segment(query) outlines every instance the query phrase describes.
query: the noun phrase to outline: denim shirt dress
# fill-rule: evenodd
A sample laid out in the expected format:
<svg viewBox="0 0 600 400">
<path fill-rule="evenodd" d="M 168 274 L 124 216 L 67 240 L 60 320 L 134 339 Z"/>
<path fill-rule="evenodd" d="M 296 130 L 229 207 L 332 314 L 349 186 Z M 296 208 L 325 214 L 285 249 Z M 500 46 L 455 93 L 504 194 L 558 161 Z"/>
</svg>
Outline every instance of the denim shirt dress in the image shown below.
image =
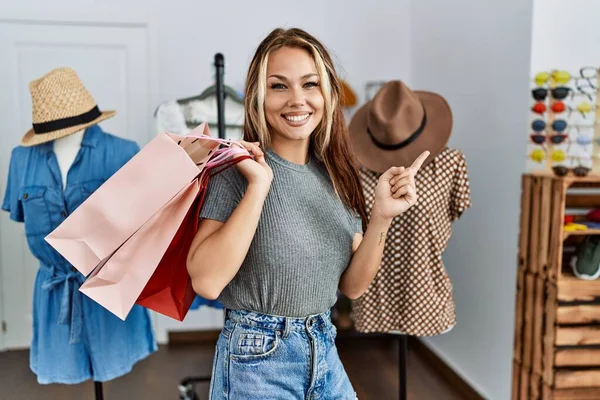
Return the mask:
<svg viewBox="0 0 600 400">
<path fill-rule="evenodd" d="M 148 311 L 136 304 L 124 322 L 77 290 L 86 278 L 45 241 L 44 237 L 52 231 L 103 183 L 140 150 L 136 143 L 106 133 L 96 124 L 85 130 L 79 151 L 69 171 L 65 191 L 63 184 L 52 141 L 31 147 L 17 147 L 12 150 L 6 192 L 1 209 L 9 212 L 12 220 L 24 223 L 27 242 L 32 253 L 41 262 L 35 281 L 33 305 L 33 335 L 30 351 L 30 367 L 41 384 L 57 383 L 74 384 L 90 379 L 101 382 L 111 380 L 129 372 L 135 363 L 157 350 L 157 346 Z"/>
</svg>

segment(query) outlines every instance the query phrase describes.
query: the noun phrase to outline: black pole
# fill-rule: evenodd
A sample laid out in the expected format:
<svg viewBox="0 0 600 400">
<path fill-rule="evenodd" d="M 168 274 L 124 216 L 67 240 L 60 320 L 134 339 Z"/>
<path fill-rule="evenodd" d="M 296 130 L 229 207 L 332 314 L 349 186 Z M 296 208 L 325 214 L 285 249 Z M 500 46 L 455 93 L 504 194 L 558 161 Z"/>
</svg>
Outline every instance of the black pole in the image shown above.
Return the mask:
<svg viewBox="0 0 600 400">
<path fill-rule="evenodd" d="M 224 100 L 224 85 L 223 81 L 224 73 L 224 57 L 221 53 L 217 53 L 214 57 L 214 64 L 216 68 L 216 91 L 217 99 L 218 121 L 218 130 L 219 138 L 224 139 L 225 137 Z"/>
<path fill-rule="evenodd" d="M 399 384 L 399 400 L 407 400 L 407 378 L 406 376 L 407 372 L 406 368 L 407 364 L 407 339 L 406 335 L 399 335 Z"/>
<path fill-rule="evenodd" d="M 103 400 L 103 389 L 102 382 L 94 381 L 95 397 L 96 400 Z"/>
</svg>

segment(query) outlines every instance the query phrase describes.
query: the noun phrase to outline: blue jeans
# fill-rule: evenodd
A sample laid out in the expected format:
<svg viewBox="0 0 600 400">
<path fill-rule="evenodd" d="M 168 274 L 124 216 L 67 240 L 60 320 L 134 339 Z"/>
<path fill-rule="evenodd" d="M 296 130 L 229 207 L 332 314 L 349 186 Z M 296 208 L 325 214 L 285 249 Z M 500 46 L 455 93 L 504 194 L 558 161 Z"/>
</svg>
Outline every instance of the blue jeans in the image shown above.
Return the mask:
<svg viewBox="0 0 600 400">
<path fill-rule="evenodd" d="M 228 399 L 232 400 L 275 399 L 289 400 L 294 399 L 353 400 L 358 399 L 340 360 L 335 345 L 336 328 L 331 322 L 329 312 L 302 318 L 281 317 L 245 311 L 227 310 L 225 323 L 217 343 L 210 389 L 210 400 Z"/>
</svg>

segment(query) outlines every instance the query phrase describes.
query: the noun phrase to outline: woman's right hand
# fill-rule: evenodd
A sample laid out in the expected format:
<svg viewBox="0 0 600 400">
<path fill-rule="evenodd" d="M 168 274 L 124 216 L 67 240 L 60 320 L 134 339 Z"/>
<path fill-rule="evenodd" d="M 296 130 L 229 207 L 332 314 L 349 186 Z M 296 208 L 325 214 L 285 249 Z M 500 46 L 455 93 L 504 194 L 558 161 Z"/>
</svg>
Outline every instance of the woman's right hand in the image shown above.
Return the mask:
<svg viewBox="0 0 600 400">
<path fill-rule="evenodd" d="M 257 184 L 263 186 L 268 189 L 269 188 L 273 178 L 273 174 L 272 170 L 266 162 L 264 157 L 264 153 L 259 146 L 259 142 L 248 142 L 241 140 L 237 142 L 242 145 L 255 159 L 247 159 L 235 164 L 238 169 L 247 180 L 249 185 Z"/>
</svg>

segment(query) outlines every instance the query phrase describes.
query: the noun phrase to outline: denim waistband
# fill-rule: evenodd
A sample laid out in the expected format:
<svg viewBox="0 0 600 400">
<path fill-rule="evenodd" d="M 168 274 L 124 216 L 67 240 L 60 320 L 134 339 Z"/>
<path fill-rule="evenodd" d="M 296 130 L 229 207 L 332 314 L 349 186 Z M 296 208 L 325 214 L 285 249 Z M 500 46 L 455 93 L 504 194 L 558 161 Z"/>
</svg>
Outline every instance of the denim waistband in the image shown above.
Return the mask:
<svg viewBox="0 0 600 400">
<path fill-rule="evenodd" d="M 312 327 L 325 326 L 331 324 L 330 311 L 323 313 L 311 315 L 304 317 L 290 317 L 278 316 L 242 310 L 235 310 L 225 309 L 225 318 L 235 323 L 236 322 L 267 329 L 278 330 L 304 330 Z"/>
</svg>

